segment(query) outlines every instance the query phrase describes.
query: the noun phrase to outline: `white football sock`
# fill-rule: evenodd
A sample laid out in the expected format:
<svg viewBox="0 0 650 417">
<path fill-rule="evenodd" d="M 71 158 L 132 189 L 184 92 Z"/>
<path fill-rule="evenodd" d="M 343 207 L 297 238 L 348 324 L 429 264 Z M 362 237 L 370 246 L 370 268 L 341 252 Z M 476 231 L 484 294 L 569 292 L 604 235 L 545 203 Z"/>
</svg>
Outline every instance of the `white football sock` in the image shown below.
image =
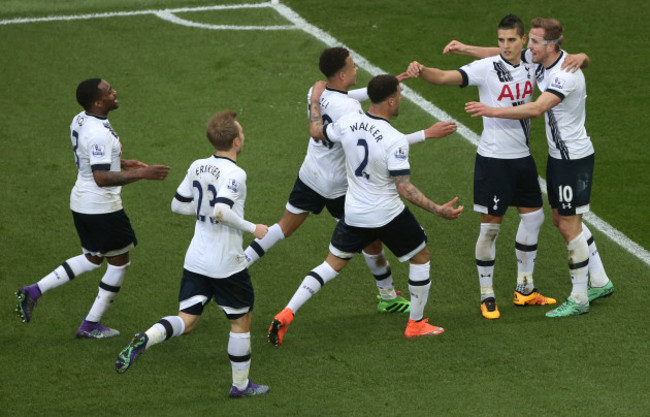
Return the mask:
<svg viewBox="0 0 650 417">
<path fill-rule="evenodd" d="M 481 223 L 480 228 L 480 233 L 476 243 L 475 252 L 477 269 L 479 277 L 481 293 L 481 301 L 494 296 L 493 283 L 494 268 L 496 251 L 496 243 L 501 225 L 497 223 Z"/>
<path fill-rule="evenodd" d="M 590 230 L 583 221 L 582 225 L 583 235 L 584 235 L 589 247 L 589 264 L 588 268 L 589 272 L 589 281 L 592 287 L 603 287 L 610 281 L 606 273 L 592 234 Z"/>
<path fill-rule="evenodd" d="M 424 309 L 427 304 L 431 282 L 429 278 L 430 270 L 430 262 L 423 264 L 409 264 L 409 290 L 411 297 L 411 302 L 410 319 L 416 321 L 422 320 Z"/>
<path fill-rule="evenodd" d="M 181 336 L 185 330 L 185 324 L 182 318 L 178 316 L 167 316 L 161 319 L 144 333 L 148 336 L 148 340 L 145 349 L 147 349 L 151 346 L 161 343 L 173 337 Z"/>
<path fill-rule="evenodd" d="M 588 303 L 588 296 L 587 292 L 588 276 L 589 250 L 584 234 L 582 233 L 567 244 L 569 265 L 572 284 L 572 290 L 570 295 L 577 303 L 582 304 Z"/>
<path fill-rule="evenodd" d="M 236 333 L 230 332 L 230 335 L 228 345 L 228 353 L 232 368 L 233 385 L 242 390 L 247 387 L 249 380 L 248 379 L 251 361 L 251 353 L 250 332 L 244 333 Z"/>
<path fill-rule="evenodd" d="M 518 271 L 516 291 L 525 294 L 529 294 L 535 289 L 533 278 L 533 274 L 537 252 L 539 232 L 544 220 L 544 213 L 542 208 L 533 212 L 525 213 L 519 213 L 521 218 L 516 237 L 515 244 L 515 252 L 517 260 Z"/>
<path fill-rule="evenodd" d="M 65 262 L 49 274 L 37 282 L 38 286 L 42 294 L 50 290 L 66 283 L 73 279 L 77 276 L 96 269 L 100 266 L 93 263 L 88 260 L 85 255 L 79 255 L 65 261 Z"/>
<path fill-rule="evenodd" d="M 372 255 L 362 252 L 367 265 L 375 279 L 378 290 L 381 297 L 386 300 L 393 300 L 397 297 L 391 272 L 390 266 L 383 250 L 380 253 Z"/>
<path fill-rule="evenodd" d="M 98 294 L 86 318 L 87 321 L 95 322 L 99 322 L 104 314 L 116 298 L 120 290 L 125 275 L 130 263 L 127 264 L 119 266 L 108 264 L 106 271 L 100 282 L 99 287 Z"/>
<path fill-rule="evenodd" d="M 312 270 L 303 280 L 300 286 L 291 299 L 287 306 L 287 307 L 291 309 L 295 315 L 300 308 L 328 282 L 337 276 L 339 274 L 326 262 L 324 262 Z"/>
<path fill-rule="evenodd" d="M 267 234 L 261 239 L 256 239 L 246 248 L 245 253 L 246 259 L 248 263 L 248 268 L 252 265 L 279 241 L 284 239 L 285 237 L 280 226 L 277 223 L 269 227 Z"/>
</svg>

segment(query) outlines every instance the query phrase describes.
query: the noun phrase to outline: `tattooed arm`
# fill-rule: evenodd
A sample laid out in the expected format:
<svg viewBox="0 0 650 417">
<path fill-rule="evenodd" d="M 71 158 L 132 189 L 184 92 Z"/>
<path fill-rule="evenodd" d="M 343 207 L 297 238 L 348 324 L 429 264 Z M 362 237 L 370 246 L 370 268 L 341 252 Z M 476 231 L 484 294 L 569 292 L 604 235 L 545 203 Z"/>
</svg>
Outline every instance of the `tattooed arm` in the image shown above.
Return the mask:
<svg viewBox="0 0 650 417">
<path fill-rule="evenodd" d="M 463 210 L 463 206 L 454 207 L 458 200 L 458 196 L 443 205 L 438 205 L 429 199 L 416 187 L 410 182 L 410 175 L 401 175 L 393 177 L 399 195 L 421 208 L 443 218 L 450 220 L 457 219 Z"/>
<path fill-rule="evenodd" d="M 317 81 L 313 86 L 309 104 L 310 108 L 309 114 L 310 118 L 310 135 L 312 138 L 324 140 L 325 138 L 323 130 L 323 125 L 322 116 L 320 112 L 320 98 L 326 86 L 325 81 Z"/>
</svg>

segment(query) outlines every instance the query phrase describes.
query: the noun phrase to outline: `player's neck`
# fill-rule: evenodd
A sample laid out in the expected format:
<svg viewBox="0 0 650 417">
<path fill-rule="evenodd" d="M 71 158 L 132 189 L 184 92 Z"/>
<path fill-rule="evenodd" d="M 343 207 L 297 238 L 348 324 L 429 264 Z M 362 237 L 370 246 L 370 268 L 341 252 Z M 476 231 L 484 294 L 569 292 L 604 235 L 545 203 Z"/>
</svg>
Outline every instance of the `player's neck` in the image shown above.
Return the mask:
<svg viewBox="0 0 650 417">
<path fill-rule="evenodd" d="M 542 65 L 546 68 L 550 67 L 551 66 L 557 61 L 561 54 L 561 50 L 550 54 L 549 55 L 544 61 Z"/>
<path fill-rule="evenodd" d="M 231 150 L 227 151 L 217 151 L 216 154 L 217 156 L 227 158 L 232 160 L 236 162 L 237 158 L 237 152 L 234 150 Z"/>
<path fill-rule="evenodd" d="M 328 80 L 327 85 L 330 89 L 332 89 L 340 91 L 348 91 L 349 87 L 350 86 L 344 85 L 346 84 L 341 81 L 333 81 L 333 82 Z"/>
<path fill-rule="evenodd" d="M 91 110 L 86 110 L 86 112 L 88 115 L 104 119 L 107 118 L 108 112 L 102 111 L 100 109 L 94 108 L 89 109 Z"/>
<path fill-rule="evenodd" d="M 373 116 L 382 118 L 390 121 L 392 116 L 392 110 L 387 106 L 381 104 L 385 104 L 385 102 L 377 104 L 371 104 L 367 112 Z"/>
<path fill-rule="evenodd" d="M 509 59 L 503 58 L 512 65 L 515 66 L 519 66 L 517 65 L 521 64 L 521 50 L 519 53 L 515 54 L 514 54 L 512 59 Z"/>
</svg>

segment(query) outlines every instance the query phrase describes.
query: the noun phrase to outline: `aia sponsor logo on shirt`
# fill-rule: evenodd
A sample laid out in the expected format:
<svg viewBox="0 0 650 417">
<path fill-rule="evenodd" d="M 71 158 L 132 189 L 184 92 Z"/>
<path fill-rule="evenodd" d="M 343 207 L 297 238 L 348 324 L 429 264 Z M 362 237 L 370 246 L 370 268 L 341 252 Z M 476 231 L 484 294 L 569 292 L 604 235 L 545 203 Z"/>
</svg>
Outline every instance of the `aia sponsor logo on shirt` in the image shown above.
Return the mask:
<svg viewBox="0 0 650 417">
<path fill-rule="evenodd" d="M 512 101 L 516 101 L 525 99 L 527 97 L 532 97 L 533 93 L 533 87 L 531 81 L 527 81 L 523 84 L 517 83 L 513 85 L 504 84 L 501 92 L 497 100 L 500 101 L 506 98 Z"/>
</svg>

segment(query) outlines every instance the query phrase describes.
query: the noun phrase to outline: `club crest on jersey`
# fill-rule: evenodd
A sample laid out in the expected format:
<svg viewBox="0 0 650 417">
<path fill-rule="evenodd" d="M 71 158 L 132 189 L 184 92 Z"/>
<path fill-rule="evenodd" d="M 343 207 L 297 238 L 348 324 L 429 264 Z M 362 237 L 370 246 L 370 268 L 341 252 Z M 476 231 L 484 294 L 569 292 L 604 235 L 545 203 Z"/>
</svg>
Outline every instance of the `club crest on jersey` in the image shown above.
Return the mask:
<svg viewBox="0 0 650 417">
<path fill-rule="evenodd" d="M 103 145 L 94 144 L 91 151 L 93 156 L 97 157 L 101 157 L 105 155 L 105 146 Z"/>
<path fill-rule="evenodd" d="M 229 179 L 228 181 L 227 188 L 231 191 L 237 193 L 240 186 L 240 184 L 234 179 Z"/>
<path fill-rule="evenodd" d="M 561 89 L 565 88 L 563 87 L 565 82 L 564 80 L 557 77 L 555 77 L 551 83 L 551 87 Z"/>
<path fill-rule="evenodd" d="M 401 160 L 406 160 L 407 158 L 407 156 L 404 150 L 403 150 L 402 147 L 398 148 L 394 155 L 396 159 Z"/>
</svg>

